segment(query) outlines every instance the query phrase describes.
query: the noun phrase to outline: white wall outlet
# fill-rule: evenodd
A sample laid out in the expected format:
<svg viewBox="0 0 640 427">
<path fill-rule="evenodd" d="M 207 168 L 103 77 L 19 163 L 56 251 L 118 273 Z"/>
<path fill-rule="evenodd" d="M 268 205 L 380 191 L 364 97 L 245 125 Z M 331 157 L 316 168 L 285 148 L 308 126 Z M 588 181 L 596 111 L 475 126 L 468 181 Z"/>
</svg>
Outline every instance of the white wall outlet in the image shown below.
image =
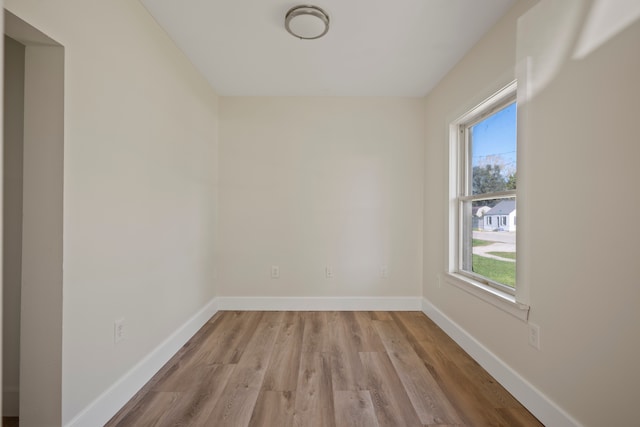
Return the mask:
<svg viewBox="0 0 640 427">
<path fill-rule="evenodd" d="M 388 267 L 385 265 L 380 268 L 380 273 L 381 277 L 385 279 L 388 278 L 389 274 Z"/>
<path fill-rule="evenodd" d="M 125 319 L 121 318 L 114 321 L 114 343 L 116 344 L 124 340 L 126 336 L 126 328 Z"/>
<path fill-rule="evenodd" d="M 334 277 L 333 273 L 333 269 L 331 267 L 327 266 L 325 270 L 325 274 L 327 279 L 330 279 Z"/>
<path fill-rule="evenodd" d="M 275 265 L 272 265 L 271 268 L 271 278 L 274 279 L 278 279 L 280 276 L 279 266 Z"/>
<path fill-rule="evenodd" d="M 531 323 L 528 324 L 529 328 L 529 333 L 528 335 L 529 339 L 529 343 L 530 345 L 538 350 L 540 350 L 540 328 L 538 325 Z"/>
<path fill-rule="evenodd" d="M 437 287 L 440 288 L 442 287 L 442 278 L 441 274 L 438 274 L 437 273 L 436 278 Z"/>
</svg>

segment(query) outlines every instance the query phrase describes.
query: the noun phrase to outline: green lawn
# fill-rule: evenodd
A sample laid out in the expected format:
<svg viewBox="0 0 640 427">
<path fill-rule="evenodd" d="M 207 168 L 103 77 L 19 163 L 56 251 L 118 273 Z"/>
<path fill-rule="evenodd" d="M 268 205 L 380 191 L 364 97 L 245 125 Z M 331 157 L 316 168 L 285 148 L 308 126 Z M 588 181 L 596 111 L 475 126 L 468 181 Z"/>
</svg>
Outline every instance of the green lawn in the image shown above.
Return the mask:
<svg viewBox="0 0 640 427">
<path fill-rule="evenodd" d="M 488 254 L 494 255 L 503 258 L 516 260 L 516 253 L 514 252 L 488 252 Z"/>
<path fill-rule="evenodd" d="M 476 273 L 486 277 L 496 282 L 515 288 L 516 263 L 496 260 L 473 254 L 473 271 Z"/>
<path fill-rule="evenodd" d="M 486 246 L 492 244 L 496 242 L 482 240 L 476 239 L 472 239 L 472 245 L 473 247 L 482 246 Z"/>
</svg>

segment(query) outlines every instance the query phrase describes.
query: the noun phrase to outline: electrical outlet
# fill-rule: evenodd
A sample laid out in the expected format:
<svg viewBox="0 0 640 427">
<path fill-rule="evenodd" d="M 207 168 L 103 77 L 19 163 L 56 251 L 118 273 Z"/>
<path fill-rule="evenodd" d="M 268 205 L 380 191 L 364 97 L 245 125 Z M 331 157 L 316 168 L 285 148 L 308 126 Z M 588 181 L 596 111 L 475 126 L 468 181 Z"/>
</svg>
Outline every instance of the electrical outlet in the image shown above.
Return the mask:
<svg viewBox="0 0 640 427">
<path fill-rule="evenodd" d="M 381 277 L 385 279 L 388 278 L 389 273 L 388 268 L 387 266 L 382 266 L 380 270 Z"/>
<path fill-rule="evenodd" d="M 529 343 L 530 345 L 538 350 L 540 350 L 540 328 L 537 324 L 529 323 Z"/>
<path fill-rule="evenodd" d="M 277 279 L 280 277 L 279 266 L 275 265 L 272 265 L 271 268 L 271 278 L 273 279 Z"/>
<path fill-rule="evenodd" d="M 442 278 L 441 274 L 438 274 L 437 273 L 436 278 L 437 287 L 440 288 L 442 287 Z"/>
<path fill-rule="evenodd" d="M 333 270 L 332 268 L 327 266 L 325 270 L 325 274 L 327 279 L 330 279 L 334 277 L 333 274 Z"/>
<path fill-rule="evenodd" d="M 121 318 L 114 321 L 114 343 L 116 344 L 124 340 L 126 335 L 125 318 Z"/>
</svg>

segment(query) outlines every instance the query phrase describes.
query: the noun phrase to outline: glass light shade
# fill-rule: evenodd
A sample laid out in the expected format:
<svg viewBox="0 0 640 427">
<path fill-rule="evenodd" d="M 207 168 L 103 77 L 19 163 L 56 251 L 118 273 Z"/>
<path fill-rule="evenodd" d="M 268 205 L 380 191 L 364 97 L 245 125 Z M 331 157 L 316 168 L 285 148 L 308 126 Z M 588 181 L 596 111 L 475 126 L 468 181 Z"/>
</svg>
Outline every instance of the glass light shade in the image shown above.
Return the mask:
<svg viewBox="0 0 640 427">
<path fill-rule="evenodd" d="M 285 18 L 285 27 L 290 34 L 301 39 L 314 39 L 319 38 L 326 34 L 329 28 L 329 17 L 323 10 L 315 6 L 296 6 L 288 11 Z"/>
</svg>

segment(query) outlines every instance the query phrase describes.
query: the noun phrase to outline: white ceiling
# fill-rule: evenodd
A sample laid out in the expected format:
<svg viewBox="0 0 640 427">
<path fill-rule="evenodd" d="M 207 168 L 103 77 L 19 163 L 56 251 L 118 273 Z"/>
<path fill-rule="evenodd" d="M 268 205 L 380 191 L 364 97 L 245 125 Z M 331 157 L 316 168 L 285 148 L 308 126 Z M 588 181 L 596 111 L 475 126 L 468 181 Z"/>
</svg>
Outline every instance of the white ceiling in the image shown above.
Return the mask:
<svg viewBox="0 0 640 427">
<path fill-rule="evenodd" d="M 140 0 L 163 28 L 208 80 L 219 95 L 229 96 L 425 96 L 516 0 L 314 0 L 310 3 L 279 0 Z M 331 21 L 329 33 L 318 40 L 298 40 L 284 30 L 284 16 L 290 8 L 300 4 L 315 4 L 329 13 Z"/>
</svg>

